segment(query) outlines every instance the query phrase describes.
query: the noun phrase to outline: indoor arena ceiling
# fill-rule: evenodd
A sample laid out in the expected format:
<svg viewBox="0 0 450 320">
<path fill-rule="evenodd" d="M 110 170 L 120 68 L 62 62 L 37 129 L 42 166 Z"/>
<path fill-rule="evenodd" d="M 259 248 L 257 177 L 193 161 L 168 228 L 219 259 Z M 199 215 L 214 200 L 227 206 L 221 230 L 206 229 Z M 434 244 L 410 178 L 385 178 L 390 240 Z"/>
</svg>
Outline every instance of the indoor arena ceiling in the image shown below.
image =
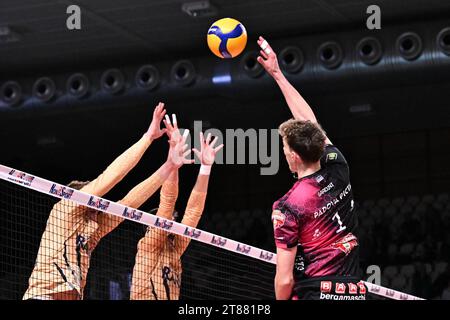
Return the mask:
<svg viewBox="0 0 450 320">
<path fill-rule="evenodd" d="M 213 15 L 192 17 L 183 9 L 183 5 L 198 2 L 185 0 L 62 0 L 58 1 L 42 0 L 0 0 L 0 79 L 7 75 L 61 67 L 80 67 L 85 65 L 118 61 L 125 63 L 138 59 L 164 60 L 173 57 L 203 55 L 207 53 L 205 34 L 212 22 L 223 17 L 233 17 L 241 21 L 245 26 L 249 35 L 249 41 L 254 42 L 259 34 L 271 38 L 333 31 L 351 28 L 364 27 L 367 16 L 366 9 L 371 3 L 381 6 L 382 23 L 403 22 L 426 17 L 449 17 L 450 1 L 444 0 L 271 0 L 209 0 L 210 5 L 217 12 Z M 66 26 L 67 13 L 66 8 L 73 4 L 79 5 L 81 9 L 81 30 L 69 31 Z"/>
</svg>

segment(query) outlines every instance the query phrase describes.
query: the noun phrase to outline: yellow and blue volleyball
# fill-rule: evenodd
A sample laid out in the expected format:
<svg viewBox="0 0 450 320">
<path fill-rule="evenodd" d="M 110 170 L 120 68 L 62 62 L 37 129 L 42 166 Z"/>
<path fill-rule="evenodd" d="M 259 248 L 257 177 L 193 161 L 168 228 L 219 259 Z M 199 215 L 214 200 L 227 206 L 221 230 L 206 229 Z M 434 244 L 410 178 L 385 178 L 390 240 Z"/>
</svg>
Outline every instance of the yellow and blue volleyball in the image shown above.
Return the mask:
<svg viewBox="0 0 450 320">
<path fill-rule="evenodd" d="M 210 49 L 215 55 L 221 58 L 233 58 L 239 55 L 245 48 L 247 41 L 247 33 L 245 28 L 239 21 L 232 18 L 223 18 L 213 23 L 209 29 L 207 35 L 207 42 Z"/>
</svg>

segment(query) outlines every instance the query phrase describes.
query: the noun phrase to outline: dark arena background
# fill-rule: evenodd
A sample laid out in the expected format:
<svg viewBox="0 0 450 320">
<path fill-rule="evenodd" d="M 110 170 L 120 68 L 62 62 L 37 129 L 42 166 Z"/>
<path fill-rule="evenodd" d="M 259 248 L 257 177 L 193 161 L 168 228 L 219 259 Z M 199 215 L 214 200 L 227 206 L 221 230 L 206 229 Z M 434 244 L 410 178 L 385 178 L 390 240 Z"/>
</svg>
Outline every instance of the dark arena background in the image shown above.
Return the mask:
<svg viewBox="0 0 450 320">
<path fill-rule="evenodd" d="M 425 299 L 450 299 L 450 49 L 450 2 L 446 0 L 381 0 L 377 1 L 353 0 L 228 0 L 224 1 L 150 0 L 90 1 L 0 0 L 0 164 L 66 186 L 71 180 L 94 180 L 113 160 L 142 136 L 150 124 L 155 106 L 162 100 L 169 114 L 176 113 L 180 128 L 189 128 L 192 133 L 214 129 L 224 135 L 223 163 L 213 165 L 205 208 L 198 229 L 271 252 L 276 253 L 271 215 L 273 202 L 285 194 L 295 182 L 286 162 L 280 137 L 270 140 L 272 130 L 292 116 L 276 84 L 257 61 L 259 35 L 265 37 L 275 51 L 284 74 L 306 99 L 333 143 L 347 158 L 359 224 L 358 231 L 360 253 L 361 279 Z M 19 300 L 25 294 L 50 211 L 58 199 L 2 179 L 0 183 L 0 299 Z M 180 299 L 274 299 L 275 265 L 193 240 L 182 258 L 183 268 Z M 146 232 L 143 224 L 127 220 L 98 243 L 92 255 L 83 299 L 117 300 L 130 298 L 131 279 L 138 242 Z M 220 59 L 211 53 L 206 42 L 206 33 L 213 22 L 224 17 L 234 17 L 245 26 L 249 37 L 245 50 L 234 59 Z M 167 157 L 167 137 L 154 141 L 134 169 L 103 198 L 118 202 L 132 188 L 159 168 Z M 196 180 L 199 164 L 181 167 L 177 211 L 183 212 Z M 81 29 L 67 29 L 67 7 L 77 5 L 81 10 Z M 370 4 L 380 7 L 380 28 L 369 28 Z M 244 145 L 225 137 L 228 129 L 247 133 Z M 140 209 L 146 213 L 159 205 L 158 191 Z M 386 299 L 373 293 L 370 299 Z"/>
</svg>

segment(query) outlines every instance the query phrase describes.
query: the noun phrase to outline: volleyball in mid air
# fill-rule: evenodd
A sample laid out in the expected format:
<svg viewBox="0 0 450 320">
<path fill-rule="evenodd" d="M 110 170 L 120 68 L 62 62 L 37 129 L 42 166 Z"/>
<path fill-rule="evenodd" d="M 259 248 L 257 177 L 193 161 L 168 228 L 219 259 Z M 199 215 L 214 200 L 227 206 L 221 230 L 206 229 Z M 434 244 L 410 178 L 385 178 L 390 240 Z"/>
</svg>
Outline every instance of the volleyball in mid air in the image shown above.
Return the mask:
<svg viewBox="0 0 450 320">
<path fill-rule="evenodd" d="M 247 33 L 245 27 L 238 21 L 232 18 L 223 18 L 213 23 L 209 29 L 207 35 L 207 42 L 210 49 L 215 55 L 221 58 L 233 58 L 239 55 L 245 48 L 247 41 Z"/>
</svg>

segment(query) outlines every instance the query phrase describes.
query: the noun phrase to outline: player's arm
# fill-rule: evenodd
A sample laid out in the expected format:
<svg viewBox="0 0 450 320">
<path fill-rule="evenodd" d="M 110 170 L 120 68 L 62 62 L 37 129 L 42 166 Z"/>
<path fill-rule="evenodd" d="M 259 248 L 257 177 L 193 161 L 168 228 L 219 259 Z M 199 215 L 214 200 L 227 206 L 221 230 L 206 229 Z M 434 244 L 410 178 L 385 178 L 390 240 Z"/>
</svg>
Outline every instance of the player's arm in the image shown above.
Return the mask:
<svg viewBox="0 0 450 320">
<path fill-rule="evenodd" d="M 163 184 L 160 195 L 160 203 L 156 215 L 165 219 L 171 220 L 175 208 L 175 204 L 178 196 L 178 170 L 174 170 Z M 138 245 L 138 253 L 136 257 L 136 263 L 143 263 L 141 260 L 146 258 L 146 255 L 155 253 L 161 249 L 168 234 L 167 231 L 154 227 L 152 228 L 148 228 L 146 234 L 143 239 L 141 239 Z"/>
<path fill-rule="evenodd" d="M 152 293 L 151 290 L 150 276 L 154 271 L 160 250 L 166 240 L 165 237 L 159 236 L 155 234 L 157 232 L 166 234 L 166 232 L 152 227 L 148 227 L 145 236 L 140 239 L 138 243 L 136 256 L 132 276 L 132 282 L 130 290 L 130 299 L 133 300 L 150 299 Z"/>
<path fill-rule="evenodd" d="M 146 234 L 139 242 L 132 277 L 132 283 L 130 293 L 131 300 L 144 299 L 150 299 L 152 294 L 152 290 L 149 282 L 149 278 L 156 266 L 156 262 L 159 253 L 167 238 L 167 232 L 154 227 L 148 227 Z M 160 196 L 160 203 L 158 209 L 157 215 L 163 218 L 170 219 L 174 210 L 175 204 L 178 194 L 178 169 L 175 169 L 170 175 L 163 185 Z M 171 124 L 167 116 L 165 122 L 170 141 L 171 148 L 180 136 L 176 122 L 176 117 L 172 114 L 173 124 Z"/>
<path fill-rule="evenodd" d="M 286 300 L 291 297 L 294 285 L 294 280 L 293 273 L 295 257 L 297 252 L 297 246 L 290 248 L 283 248 L 277 247 L 277 261 L 275 281 L 275 294 L 277 300 Z"/>
<path fill-rule="evenodd" d="M 81 191 L 98 196 L 102 196 L 112 189 L 117 183 L 121 181 L 132 168 L 134 168 L 152 142 L 160 137 L 164 134 L 165 129 L 160 129 L 160 124 L 166 112 L 163 103 L 159 103 L 154 110 L 152 121 L 146 133 L 142 137 L 142 138 L 124 152 L 109 165 L 102 174 L 81 189 Z"/>
<path fill-rule="evenodd" d="M 179 188 L 178 185 L 179 178 L 178 169 L 177 169 L 172 171 L 172 172 L 168 178 L 164 183 L 161 189 L 159 206 L 156 215 L 163 218 L 167 219 L 171 219 L 175 208 L 176 201 L 178 197 Z"/>
<path fill-rule="evenodd" d="M 216 154 L 223 148 L 223 144 L 216 147 L 214 147 L 218 139 L 217 136 L 211 143 L 211 134 L 208 134 L 206 140 L 204 138 L 203 133 L 200 133 L 201 150 L 193 149 L 194 153 L 201 160 L 201 165 L 195 186 L 192 191 L 181 223 L 194 228 L 197 226 L 204 210 L 210 174 L 211 169 L 215 159 Z M 180 256 L 183 254 L 189 244 L 190 239 L 186 237 L 176 237 L 176 244 L 177 250 Z"/>
<path fill-rule="evenodd" d="M 174 211 L 179 189 L 178 185 L 179 179 L 178 169 L 173 170 L 168 179 L 163 184 L 160 195 L 160 201 L 156 215 L 166 219 L 171 219 Z M 166 132 L 169 138 L 169 143 L 172 148 L 175 145 L 181 136 L 178 128 L 176 115 L 172 113 L 172 124 L 167 114 L 163 121 L 167 130 Z M 163 245 L 167 235 L 166 231 L 157 228 L 153 228 L 148 230 L 146 237 L 151 237 L 151 240 L 146 240 L 152 242 L 152 250 L 157 251 Z M 188 131 L 184 131 L 184 135 L 186 135 Z"/>
<path fill-rule="evenodd" d="M 281 207 L 274 208 L 272 215 L 272 219 L 274 231 L 275 244 L 277 248 L 277 263 L 275 281 L 275 287 L 276 299 L 288 299 L 291 297 L 294 284 L 294 263 L 299 241 L 298 231 L 299 229 L 299 220 L 292 210 L 290 203 L 290 199 L 288 198 Z"/>
<path fill-rule="evenodd" d="M 156 215 L 166 219 L 171 219 L 175 208 L 176 201 L 178 196 L 179 188 L 179 179 L 178 168 L 173 170 L 168 178 L 164 183 L 161 190 L 159 206 Z M 165 116 L 165 120 L 163 120 L 167 131 L 166 132 L 169 138 L 169 143 L 171 147 L 175 145 L 180 138 L 181 135 L 178 127 L 176 115 L 172 113 L 172 123 L 168 115 Z"/>
<path fill-rule="evenodd" d="M 188 146 L 185 142 L 190 131 L 185 130 L 184 135 L 174 144 L 169 149 L 169 154 L 166 161 L 155 173 L 132 189 L 119 203 L 132 208 L 138 208 L 150 198 L 173 173 L 173 172 L 178 170 L 183 164 L 193 163 L 194 160 L 187 159 L 190 153 L 190 150 L 186 150 Z M 105 235 L 114 229 L 119 224 L 123 221 L 123 218 L 110 215 L 100 215 L 99 220 L 99 228 L 97 236 L 101 239 Z"/>
<path fill-rule="evenodd" d="M 256 59 L 274 79 L 281 90 L 291 112 L 296 120 L 309 121 L 314 123 L 318 123 L 315 115 L 312 109 L 298 91 L 290 83 L 286 78 L 280 69 L 276 54 L 271 47 L 263 37 L 259 37 L 257 44 L 261 47 L 260 56 Z M 331 141 L 326 137 L 326 144 L 331 144 Z"/>
</svg>

